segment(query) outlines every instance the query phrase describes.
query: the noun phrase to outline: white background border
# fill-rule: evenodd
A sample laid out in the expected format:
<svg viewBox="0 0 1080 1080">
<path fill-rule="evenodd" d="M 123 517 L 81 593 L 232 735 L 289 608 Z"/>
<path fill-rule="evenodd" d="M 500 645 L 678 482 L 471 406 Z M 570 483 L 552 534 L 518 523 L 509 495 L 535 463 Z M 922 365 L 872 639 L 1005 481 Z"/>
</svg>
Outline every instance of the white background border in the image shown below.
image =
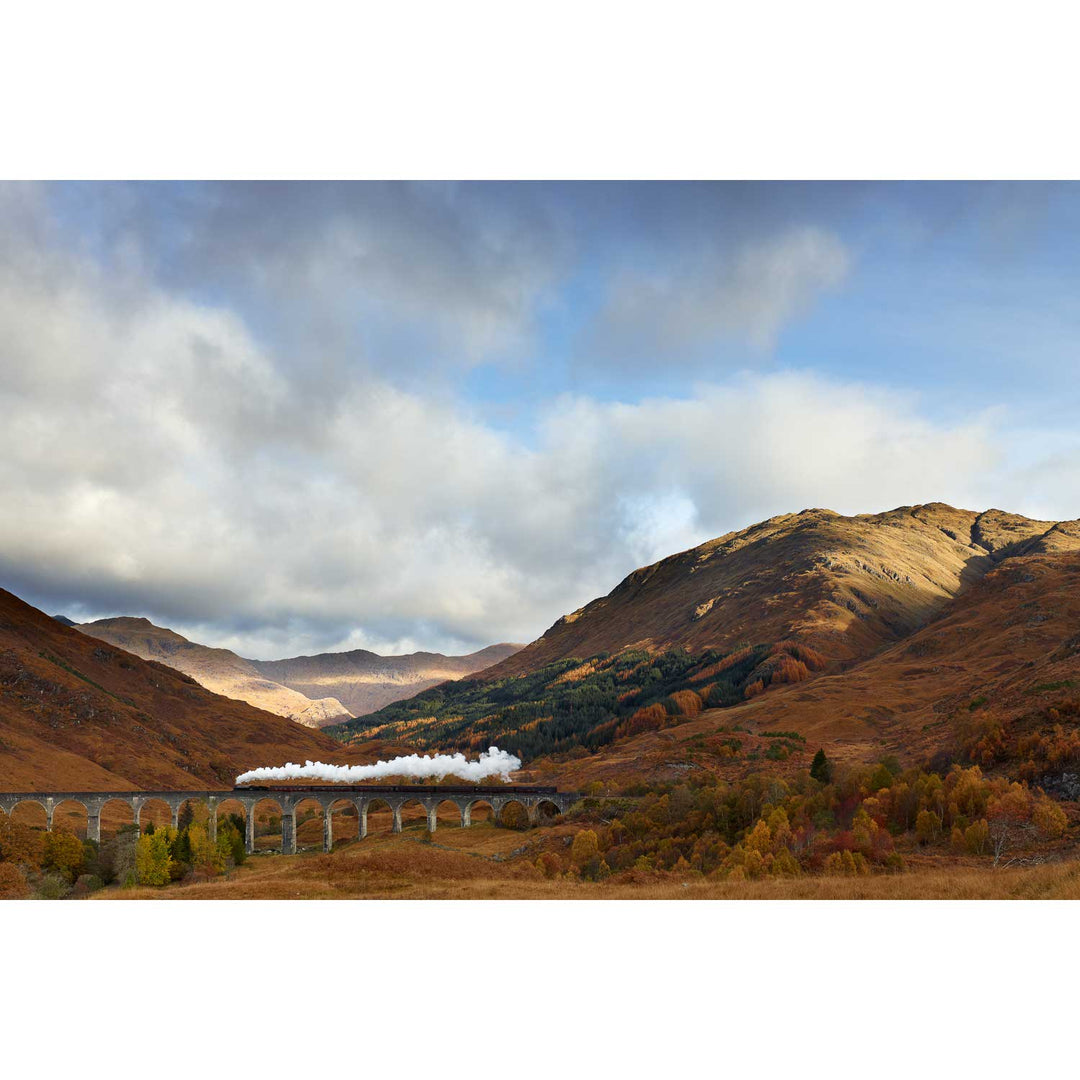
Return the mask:
<svg viewBox="0 0 1080 1080">
<path fill-rule="evenodd" d="M 1075 178 L 1076 25 L 1066 5 L 967 3 L 568 4 L 542 4 L 26 4 L 4 11 L 0 173 L 7 178 L 549 178 Z M 166 1076 L 323 1073 L 551 1076 L 764 1075 L 1004 1075 L 1063 1066 L 1077 961 L 1075 905 L 982 903 L 286 903 L 0 904 L 0 1030 L 13 1071 Z"/>
</svg>

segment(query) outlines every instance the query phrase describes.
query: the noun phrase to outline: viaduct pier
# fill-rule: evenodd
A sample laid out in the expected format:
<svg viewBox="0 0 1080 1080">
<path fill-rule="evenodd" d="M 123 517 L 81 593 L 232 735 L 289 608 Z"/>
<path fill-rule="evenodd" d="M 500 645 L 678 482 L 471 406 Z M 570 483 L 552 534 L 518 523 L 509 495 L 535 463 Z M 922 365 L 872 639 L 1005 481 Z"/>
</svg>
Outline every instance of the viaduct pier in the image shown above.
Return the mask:
<svg viewBox="0 0 1080 1080">
<path fill-rule="evenodd" d="M 426 813 L 428 831 L 436 830 L 438 808 L 448 802 L 457 808 L 462 828 L 470 825 L 474 808 L 479 804 L 488 804 L 497 822 L 507 806 L 515 802 L 523 808 L 531 825 L 537 823 L 545 812 L 563 813 L 580 796 L 551 787 L 502 785 L 486 787 L 437 785 L 335 785 L 248 786 L 222 790 L 168 791 L 76 792 L 71 791 L 0 793 L 0 809 L 9 814 L 19 803 L 34 802 L 45 809 L 47 829 L 51 830 L 56 809 L 65 802 L 80 805 L 87 814 L 87 839 L 100 842 L 101 812 L 113 800 L 131 807 L 135 825 L 139 825 L 142 808 L 151 801 L 163 803 L 171 809 L 173 827 L 177 826 L 182 805 L 190 801 L 207 805 L 210 837 L 215 839 L 218 809 L 223 803 L 238 803 L 243 809 L 246 851 L 255 851 L 255 806 L 265 801 L 276 804 L 281 818 L 281 852 L 288 854 L 296 853 L 296 813 L 299 806 L 309 800 L 321 805 L 324 825 L 323 850 L 329 852 L 333 843 L 333 811 L 352 805 L 359 815 L 359 840 L 367 836 L 367 815 L 372 806 L 383 806 L 391 811 L 393 832 L 401 832 L 403 807 L 417 803 Z"/>
</svg>

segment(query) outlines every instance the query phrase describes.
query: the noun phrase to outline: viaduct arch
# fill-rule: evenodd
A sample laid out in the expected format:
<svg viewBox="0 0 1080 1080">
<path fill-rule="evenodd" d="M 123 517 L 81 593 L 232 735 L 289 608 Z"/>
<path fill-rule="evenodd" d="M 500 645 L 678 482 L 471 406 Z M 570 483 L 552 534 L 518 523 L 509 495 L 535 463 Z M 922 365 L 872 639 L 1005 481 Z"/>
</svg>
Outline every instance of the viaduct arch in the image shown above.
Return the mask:
<svg viewBox="0 0 1080 1080">
<path fill-rule="evenodd" d="M 153 799 L 169 806 L 174 828 L 178 825 L 181 807 L 188 800 L 206 803 L 208 810 L 208 830 L 211 840 L 216 840 L 218 805 L 237 801 L 244 809 L 246 852 L 255 851 L 255 805 L 265 799 L 276 802 L 281 810 L 282 853 L 296 853 L 296 810 L 300 803 L 313 800 L 323 808 L 323 850 L 329 852 L 333 843 L 333 807 L 343 802 L 353 802 L 359 815 L 358 839 L 363 840 L 367 834 L 367 808 L 376 801 L 391 808 L 393 833 L 402 832 L 401 810 L 406 803 L 418 803 L 426 814 L 428 831 L 436 831 L 438 806 L 448 802 L 457 806 L 463 828 L 471 825 L 472 808 L 478 803 L 490 805 L 496 823 L 506 805 L 514 801 L 524 806 L 530 825 L 540 822 L 546 804 L 563 813 L 579 798 L 575 793 L 558 792 L 554 787 L 525 787 L 502 785 L 498 787 L 313 785 L 280 787 L 248 787 L 205 791 L 49 792 L 0 793 L 0 809 L 9 814 L 21 802 L 36 802 L 46 810 L 46 828 L 52 831 L 54 810 L 66 801 L 80 804 L 87 812 L 87 840 L 101 841 L 101 811 L 105 804 L 115 800 L 131 805 L 134 823 L 139 826 L 142 807 Z"/>
</svg>

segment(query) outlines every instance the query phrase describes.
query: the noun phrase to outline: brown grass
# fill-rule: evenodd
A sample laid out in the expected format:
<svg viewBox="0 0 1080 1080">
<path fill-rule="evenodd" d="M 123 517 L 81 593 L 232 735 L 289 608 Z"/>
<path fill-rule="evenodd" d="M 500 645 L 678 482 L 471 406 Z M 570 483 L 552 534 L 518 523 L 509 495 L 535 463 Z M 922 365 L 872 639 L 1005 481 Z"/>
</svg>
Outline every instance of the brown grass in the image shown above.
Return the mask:
<svg viewBox="0 0 1080 1080">
<path fill-rule="evenodd" d="M 989 866 L 934 864 L 903 874 L 853 878 L 816 876 L 743 882 L 631 874 L 599 883 L 544 878 L 533 863 L 542 843 L 557 844 L 574 831 L 573 826 L 559 825 L 523 833 L 483 824 L 470 829 L 440 828 L 431 844 L 418 824 L 399 835 L 383 833 L 369 837 L 362 843 L 349 842 L 330 855 L 312 852 L 294 856 L 258 855 L 226 878 L 165 888 L 109 889 L 95 896 L 104 899 L 799 899 L 1080 899 L 1080 860 L 1073 859 L 1031 867 L 994 870 Z"/>
</svg>

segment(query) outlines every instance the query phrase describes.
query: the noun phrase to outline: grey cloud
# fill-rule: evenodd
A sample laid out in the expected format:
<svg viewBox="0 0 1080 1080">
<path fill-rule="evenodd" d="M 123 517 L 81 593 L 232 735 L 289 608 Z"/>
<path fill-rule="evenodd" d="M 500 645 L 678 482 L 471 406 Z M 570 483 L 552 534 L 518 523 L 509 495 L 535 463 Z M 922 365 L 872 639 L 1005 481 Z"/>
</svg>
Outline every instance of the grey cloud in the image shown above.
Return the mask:
<svg viewBox="0 0 1080 1080">
<path fill-rule="evenodd" d="M 717 343 L 734 342 L 764 353 L 771 349 L 783 328 L 794 318 L 803 314 L 820 295 L 842 283 L 853 258 L 836 234 L 808 226 L 790 230 L 765 241 L 757 240 L 733 248 L 716 238 L 699 239 L 696 252 L 674 267 L 626 271 L 615 278 L 606 303 L 586 337 L 584 351 L 591 356 L 615 356 L 638 364 L 672 354 L 715 355 Z"/>
<path fill-rule="evenodd" d="M 527 337 L 538 309 L 571 258 L 572 238 L 565 218 L 556 212 L 542 188 L 529 185 L 398 183 L 291 183 L 257 182 L 192 185 L 126 185 L 72 193 L 66 188 L 53 190 L 54 197 L 94 221 L 97 247 L 115 258 L 128 258 L 132 250 L 165 287 L 205 298 L 227 291 L 253 325 L 273 337 L 279 358 L 306 372 L 322 392 L 362 357 L 368 366 L 430 368 L 441 362 L 454 367 L 517 353 Z"/>
<path fill-rule="evenodd" d="M 351 646 L 463 648 L 537 636 L 559 615 L 608 590 L 635 565 L 771 514 L 822 503 L 842 511 L 872 510 L 933 497 L 981 506 L 990 480 L 1007 490 L 993 417 L 955 424 L 932 423 L 920 417 L 918 403 L 859 386 L 795 374 L 746 376 L 701 387 L 687 399 L 662 398 L 627 404 L 567 396 L 545 403 L 535 430 L 521 436 L 495 430 L 450 395 L 396 386 L 379 369 L 347 368 L 315 404 L 300 391 L 304 376 L 268 346 L 241 312 L 192 297 L 131 264 L 60 246 L 45 204 L 32 189 L 20 189 L 0 204 L 20 228 L 0 230 L 0 566 L 3 584 L 51 611 L 90 615 L 144 614 L 200 639 L 264 656 Z"/>
</svg>

